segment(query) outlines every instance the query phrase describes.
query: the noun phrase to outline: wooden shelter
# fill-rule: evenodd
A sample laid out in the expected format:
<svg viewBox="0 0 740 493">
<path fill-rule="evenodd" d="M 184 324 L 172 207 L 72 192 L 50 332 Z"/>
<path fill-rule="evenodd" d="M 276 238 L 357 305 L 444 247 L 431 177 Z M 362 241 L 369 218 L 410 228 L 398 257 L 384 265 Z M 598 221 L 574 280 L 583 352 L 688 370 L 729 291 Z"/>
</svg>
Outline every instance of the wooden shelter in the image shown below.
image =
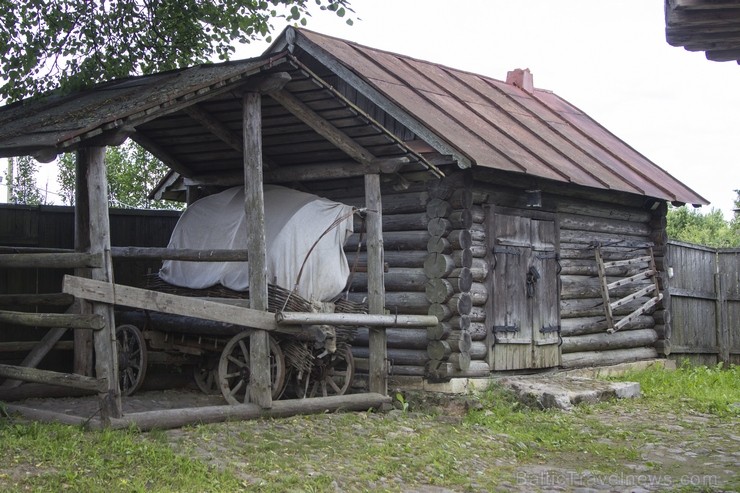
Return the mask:
<svg viewBox="0 0 740 493">
<path fill-rule="evenodd" d="M 613 363 L 654 357 L 669 323 L 661 308 L 661 275 L 667 203 L 707 204 L 705 200 L 567 102 L 548 91 L 535 89 L 529 70 L 514 70 L 502 81 L 374 49 L 301 29 L 287 28 L 261 58 L 112 81 L 81 93 L 25 101 L 0 109 L 0 156 L 31 155 L 43 160 L 74 149 L 78 151 L 77 264 L 91 268 L 93 281 L 69 280 L 66 290 L 93 302 L 90 315 L 70 314 L 63 319 L 96 329 L 97 377 L 72 377 L 100 391 L 114 417 L 118 398 L 111 304 L 144 303 L 156 310 L 177 301 L 112 285 L 110 255 L 146 255 L 144 251 L 110 249 L 101 147 L 132 138 L 173 169 L 153 195 L 188 201 L 228 186 L 245 185 L 249 224 L 262 224 L 262 183 L 278 183 L 367 209 L 367 216 L 345 248 L 350 257 L 367 264 L 367 272 L 352 276 L 349 297 L 368 301 L 371 317 L 354 321 L 361 327 L 352 347 L 358 366 L 368 371 L 372 399 L 386 395 L 388 374 L 442 380 L 457 377 L 486 376 L 493 372 Z M 228 309 L 206 300 L 197 309 L 177 304 L 176 313 L 233 322 L 257 328 L 251 339 L 253 375 L 261 375 L 252 400 L 262 408 L 271 407 L 266 334 L 279 322 L 265 314 L 267 282 L 259 260 L 264 257 L 264 235 L 254 234 L 247 248 L 250 264 L 250 308 Z M 32 379 L 28 370 L 1 366 L 0 376 Z M 285 313 L 277 318 L 282 324 L 331 322 L 300 315 L 298 323 Z M 0 268 L 31 260 L 5 258 Z M 158 252 L 159 258 L 173 258 L 176 252 Z"/>
</svg>

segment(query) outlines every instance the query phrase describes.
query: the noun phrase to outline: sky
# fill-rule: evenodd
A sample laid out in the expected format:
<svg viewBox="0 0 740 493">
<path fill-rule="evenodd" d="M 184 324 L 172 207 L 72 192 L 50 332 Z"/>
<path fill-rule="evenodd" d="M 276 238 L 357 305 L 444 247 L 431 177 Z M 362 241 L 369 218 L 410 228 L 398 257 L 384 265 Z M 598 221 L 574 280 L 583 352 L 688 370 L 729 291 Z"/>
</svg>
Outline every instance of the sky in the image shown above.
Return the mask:
<svg viewBox="0 0 740 493">
<path fill-rule="evenodd" d="M 551 90 L 582 110 L 631 146 L 708 200 L 711 207 L 720 208 L 727 219 L 731 218 L 736 189 L 740 188 L 740 67 L 736 62 L 709 62 L 702 52 L 691 52 L 666 44 L 663 0 L 621 0 L 614 2 L 578 0 L 351 0 L 355 21 L 353 27 L 329 13 L 316 11 L 306 27 L 315 31 L 347 39 L 358 43 L 505 80 L 507 72 L 516 68 L 529 68 L 533 74 L 535 87 Z M 268 43 L 253 43 L 237 49 L 238 58 L 257 56 L 267 47 Z M 285 23 L 275 22 L 276 35 L 283 29 Z"/>
</svg>

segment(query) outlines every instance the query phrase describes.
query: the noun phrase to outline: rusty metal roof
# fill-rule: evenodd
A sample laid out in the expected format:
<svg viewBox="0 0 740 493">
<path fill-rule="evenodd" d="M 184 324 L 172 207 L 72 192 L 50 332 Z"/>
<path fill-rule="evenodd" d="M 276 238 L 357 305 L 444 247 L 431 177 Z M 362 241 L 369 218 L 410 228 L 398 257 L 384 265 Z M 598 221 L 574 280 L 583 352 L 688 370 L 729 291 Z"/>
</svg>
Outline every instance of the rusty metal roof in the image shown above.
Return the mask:
<svg viewBox="0 0 740 493">
<path fill-rule="evenodd" d="M 380 95 L 390 101 L 389 111 L 400 110 L 409 114 L 419 126 L 430 131 L 443 141 L 437 148 L 448 146 L 451 153 L 460 155 L 474 165 L 602 189 L 623 191 L 671 201 L 699 205 L 708 204 L 706 200 L 610 132 L 576 107 L 550 91 L 534 88 L 530 90 L 492 78 L 368 47 L 303 29 L 288 31 L 275 44 L 273 50 L 292 45 L 310 54 L 346 78 L 351 78 L 372 99 Z"/>
</svg>

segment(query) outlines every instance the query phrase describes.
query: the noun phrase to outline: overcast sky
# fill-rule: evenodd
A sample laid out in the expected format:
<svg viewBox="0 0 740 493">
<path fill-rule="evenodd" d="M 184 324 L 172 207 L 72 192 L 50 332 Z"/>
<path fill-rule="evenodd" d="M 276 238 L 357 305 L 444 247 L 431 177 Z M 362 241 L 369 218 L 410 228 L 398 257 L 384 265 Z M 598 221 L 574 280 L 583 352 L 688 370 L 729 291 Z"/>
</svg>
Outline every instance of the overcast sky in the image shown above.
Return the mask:
<svg viewBox="0 0 740 493">
<path fill-rule="evenodd" d="M 623 140 L 711 202 L 710 207 L 720 208 L 730 218 L 736 189 L 740 189 L 740 66 L 733 62 L 709 62 L 703 53 L 694 53 L 666 44 L 663 0 L 620 0 L 614 3 L 586 0 L 352 0 L 352 5 L 360 19 L 351 27 L 325 14 L 313 16 L 306 28 L 375 47 L 505 80 L 507 71 L 517 68 L 528 68 L 533 72 L 535 87 L 551 90 L 588 114 Z M 253 45 L 240 52 L 247 56 L 257 56 L 266 45 Z"/>
<path fill-rule="evenodd" d="M 501 79 L 513 68 L 528 68 L 533 72 L 535 87 L 551 90 L 585 112 L 640 152 L 707 199 L 730 219 L 736 189 L 740 187 L 740 66 L 733 62 L 709 62 L 702 53 L 692 53 L 665 43 L 663 0 L 621 0 L 613 3 L 588 0 L 351 0 L 358 19 L 352 27 L 329 14 L 319 12 L 307 23 L 309 29 L 387 50 Z M 267 44 L 255 43 L 239 50 L 240 57 L 258 56 Z M 285 25 L 276 23 L 276 35 Z"/>
</svg>

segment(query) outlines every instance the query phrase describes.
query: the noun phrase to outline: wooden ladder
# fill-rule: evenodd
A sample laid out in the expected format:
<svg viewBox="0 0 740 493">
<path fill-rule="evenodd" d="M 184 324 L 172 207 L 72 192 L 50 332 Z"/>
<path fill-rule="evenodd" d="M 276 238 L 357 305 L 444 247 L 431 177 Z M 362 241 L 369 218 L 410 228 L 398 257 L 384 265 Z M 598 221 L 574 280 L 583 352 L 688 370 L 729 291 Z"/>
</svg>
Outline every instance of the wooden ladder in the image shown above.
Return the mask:
<svg viewBox="0 0 740 493">
<path fill-rule="evenodd" d="M 604 262 L 601 252 L 601 248 L 597 246 L 595 252 L 607 325 L 607 333 L 613 333 L 621 329 L 636 318 L 654 307 L 662 300 L 663 296 L 660 292 L 657 277 L 657 272 L 652 247 L 650 247 L 649 254 L 631 259 Z M 634 275 L 608 283 L 606 273 L 608 268 L 633 265 L 647 262 L 647 267 Z M 645 279 L 650 279 L 652 283 L 616 301 L 611 301 L 610 290 Z M 651 295 L 650 299 L 638 308 L 615 323 L 613 313 L 614 309 L 647 295 Z"/>
</svg>

